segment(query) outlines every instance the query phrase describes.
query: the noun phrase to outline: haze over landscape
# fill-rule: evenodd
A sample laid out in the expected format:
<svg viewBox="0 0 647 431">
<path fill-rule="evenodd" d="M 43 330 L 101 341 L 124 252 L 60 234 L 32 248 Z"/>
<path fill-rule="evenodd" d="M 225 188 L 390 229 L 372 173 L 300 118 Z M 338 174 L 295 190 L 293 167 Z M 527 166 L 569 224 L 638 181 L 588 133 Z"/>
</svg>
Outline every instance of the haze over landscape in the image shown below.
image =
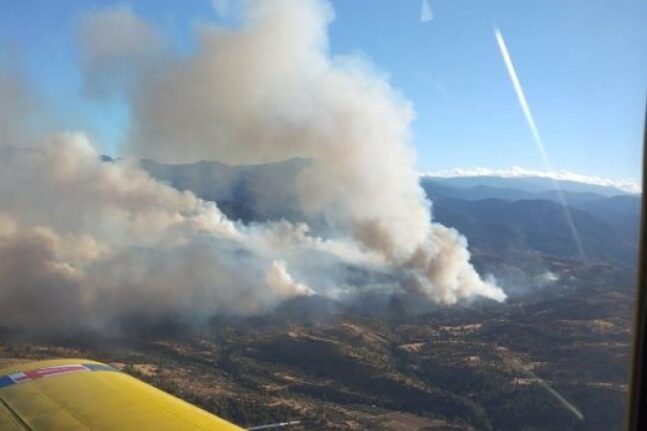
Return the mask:
<svg viewBox="0 0 647 431">
<path fill-rule="evenodd" d="M 345 6 L 318 0 L 212 2 L 218 18 L 194 23 L 192 49 L 179 46 L 155 17 L 123 3 L 83 9 L 66 26 L 73 29 L 76 86 L 84 101 L 64 113 L 64 102 L 52 104 L 28 67 L 0 56 L 0 359 L 7 363 L 59 356 L 86 356 L 102 360 L 244 426 L 290 419 L 304 420 L 308 429 L 373 430 L 479 429 L 598 430 L 622 429 L 641 197 L 634 168 L 612 174 L 517 168 L 421 165 L 417 103 L 364 52 L 337 53 L 336 7 L 343 23 Z M 113 139 L 84 126 L 84 115 L 111 118 L 117 109 L 126 119 L 110 121 Z M 77 129 L 58 126 L 77 109 L 90 112 L 79 116 Z M 452 159 L 449 144 L 438 153 Z"/>
</svg>

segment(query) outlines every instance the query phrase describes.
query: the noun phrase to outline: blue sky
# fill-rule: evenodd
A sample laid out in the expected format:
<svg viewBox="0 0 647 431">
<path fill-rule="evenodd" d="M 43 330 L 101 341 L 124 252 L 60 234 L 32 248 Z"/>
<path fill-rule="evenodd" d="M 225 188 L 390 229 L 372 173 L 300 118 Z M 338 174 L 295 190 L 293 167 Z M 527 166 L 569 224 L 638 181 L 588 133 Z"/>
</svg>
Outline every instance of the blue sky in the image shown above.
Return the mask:
<svg viewBox="0 0 647 431">
<path fill-rule="evenodd" d="M 516 165 L 536 170 L 544 168 L 508 77 L 493 34 L 495 24 L 503 33 L 554 168 L 612 178 L 639 178 L 647 78 L 647 2 L 636 0 L 511 0 L 489 1 L 467 0 L 429 0 L 435 19 L 420 23 L 421 0 L 333 0 L 336 16 L 329 33 L 332 54 L 358 54 L 370 60 L 414 105 L 417 117 L 412 127 L 420 171 L 482 167 L 505 169 Z M 42 128 L 84 129 L 100 143 L 101 150 L 112 155 L 128 129 L 128 110 L 124 101 L 117 98 L 107 101 L 89 100 L 83 96 L 75 29 L 83 12 L 116 4 L 127 4 L 166 35 L 180 51 L 195 50 L 194 29 L 201 22 L 219 19 L 208 0 L 142 0 L 126 2 L 68 0 L 50 1 L 26 0 L 0 0 L 0 66 L 23 70 L 53 115 Z"/>
</svg>

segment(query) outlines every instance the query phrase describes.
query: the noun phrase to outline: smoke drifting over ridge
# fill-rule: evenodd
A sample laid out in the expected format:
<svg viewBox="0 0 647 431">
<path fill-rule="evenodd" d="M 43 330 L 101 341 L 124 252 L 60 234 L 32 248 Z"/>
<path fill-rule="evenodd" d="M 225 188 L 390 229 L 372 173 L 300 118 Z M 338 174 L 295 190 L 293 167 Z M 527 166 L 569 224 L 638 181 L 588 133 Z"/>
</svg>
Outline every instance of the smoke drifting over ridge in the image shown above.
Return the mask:
<svg viewBox="0 0 647 431">
<path fill-rule="evenodd" d="M 392 275 L 393 288 L 408 289 L 444 304 L 479 295 L 502 301 L 506 295 L 493 283 L 483 281 L 471 265 L 465 238 L 456 231 L 431 222 L 431 207 L 420 187 L 408 138 L 413 109 L 371 66 L 355 58 L 331 58 L 327 50 L 327 27 L 334 15 L 327 3 L 313 0 L 266 0 L 246 2 L 240 27 L 233 29 L 204 25 L 200 28 L 198 52 L 187 56 L 173 54 L 153 28 L 125 7 L 90 13 L 80 31 L 86 90 L 94 98 L 121 92 L 130 103 L 132 122 L 125 153 L 130 157 L 113 163 L 101 162 L 96 151 L 82 134 L 60 134 L 44 139 L 32 149 L 0 149 L 0 325 L 62 327 L 80 322 L 103 328 L 122 316 L 134 314 L 152 318 L 169 315 L 207 317 L 215 313 L 253 314 L 294 296 L 354 289 L 344 271 L 351 266 Z M 307 225 L 284 222 L 244 225 L 227 220 L 214 204 L 156 181 L 137 166 L 135 156 L 173 162 L 211 159 L 234 163 L 254 163 L 301 157 L 314 161 L 298 177 L 299 202 L 308 214 L 323 218 L 329 226 L 326 239 L 311 233 Z M 130 37 L 113 38 L 122 29 Z"/>
<path fill-rule="evenodd" d="M 302 267 L 301 262 L 323 254 L 334 268 L 341 262 L 379 267 L 379 259 L 362 252 L 350 243 L 332 242 L 308 236 L 306 226 L 280 222 L 257 226 L 238 226 L 226 219 L 213 203 L 202 201 L 189 192 L 180 192 L 153 179 L 132 162 L 105 163 L 83 135 L 61 134 L 45 139 L 37 148 L 23 149 L 3 147 L 0 153 L 0 324 L 21 327 L 64 328 L 80 322 L 98 328 L 109 326 L 120 318 L 135 315 L 152 319 L 169 316 L 198 318 L 220 313 L 245 315 L 263 311 L 282 300 L 298 295 L 312 295 L 312 290 L 294 279 L 288 272 L 289 262 Z"/>
</svg>

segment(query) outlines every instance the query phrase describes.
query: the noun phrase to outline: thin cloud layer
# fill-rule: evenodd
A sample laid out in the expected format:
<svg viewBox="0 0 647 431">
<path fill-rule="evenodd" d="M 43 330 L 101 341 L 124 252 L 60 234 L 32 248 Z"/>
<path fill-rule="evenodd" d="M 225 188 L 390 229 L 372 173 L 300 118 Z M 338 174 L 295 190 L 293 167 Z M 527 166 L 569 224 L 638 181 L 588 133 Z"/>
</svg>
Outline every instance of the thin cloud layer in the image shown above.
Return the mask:
<svg viewBox="0 0 647 431">
<path fill-rule="evenodd" d="M 641 187 L 637 182 L 630 180 L 619 181 L 596 176 L 589 176 L 576 173 L 565 170 L 551 171 L 546 171 L 534 170 L 516 166 L 510 169 L 493 169 L 479 167 L 471 169 L 466 169 L 458 168 L 422 173 L 421 177 L 442 178 L 473 177 L 492 176 L 506 178 L 543 178 L 561 181 L 571 181 L 594 185 L 609 187 L 613 187 L 628 193 L 641 193 Z"/>
</svg>

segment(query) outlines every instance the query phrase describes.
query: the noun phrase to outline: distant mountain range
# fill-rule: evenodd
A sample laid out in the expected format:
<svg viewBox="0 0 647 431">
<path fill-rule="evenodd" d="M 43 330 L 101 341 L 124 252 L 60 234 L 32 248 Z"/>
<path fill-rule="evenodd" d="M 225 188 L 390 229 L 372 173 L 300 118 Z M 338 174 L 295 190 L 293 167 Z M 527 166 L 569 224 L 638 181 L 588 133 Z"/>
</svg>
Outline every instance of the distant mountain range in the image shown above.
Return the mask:
<svg viewBox="0 0 647 431">
<path fill-rule="evenodd" d="M 311 163 L 305 159 L 291 159 L 286 161 L 256 165 L 231 166 L 215 161 L 203 161 L 187 164 L 164 164 L 149 160 L 141 160 L 141 166 L 155 178 L 168 183 L 179 190 L 190 190 L 203 199 L 216 202 L 221 210 L 231 218 L 245 222 L 270 220 L 284 218 L 290 220 L 296 220 L 304 217 L 297 196 L 296 182 L 298 174 Z"/>
<path fill-rule="evenodd" d="M 578 253 L 557 186 L 559 186 L 580 237 L 586 258 L 630 264 L 636 260 L 641 195 L 628 193 L 616 187 L 545 178 L 519 177 L 474 176 L 470 177 L 436 178 L 422 177 L 420 184 L 433 204 L 433 220 L 456 228 L 466 236 L 474 249 L 493 254 L 539 253 L 563 257 L 578 258 Z M 305 159 L 293 159 L 279 162 L 259 165 L 231 166 L 218 162 L 202 161 L 189 164 L 166 164 L 144 159 L 140 165 L 154 177 L 181 190 L 190 190 L 203 199 L 215 201 L 228 217 L 245 222 L 278 219 L 307 220 L 308 216 L 301 210 L 296 189 L 299 173 L 312 162 Z"/>
<path fill-rule="evenodd" d="M 636 259 L 639 226 L 641 195 L 628 193 L 617 188 L 569 181 L 556 181 L 545 178 L 507 178 L 482 176 L 477 177 L 435 178 L 421 178 L 421 185 L 434 205 L 434 217 L 437 221 L 455 227 L 465 235 L 473 246 L 490 251 L 508 251 L 531 250 L 563 257 L 575 257 L 578 253 L 562 202 L 562 198 L 566 203 L 582 241 L 585 257 L 631 263 Z"/>
</svg>

